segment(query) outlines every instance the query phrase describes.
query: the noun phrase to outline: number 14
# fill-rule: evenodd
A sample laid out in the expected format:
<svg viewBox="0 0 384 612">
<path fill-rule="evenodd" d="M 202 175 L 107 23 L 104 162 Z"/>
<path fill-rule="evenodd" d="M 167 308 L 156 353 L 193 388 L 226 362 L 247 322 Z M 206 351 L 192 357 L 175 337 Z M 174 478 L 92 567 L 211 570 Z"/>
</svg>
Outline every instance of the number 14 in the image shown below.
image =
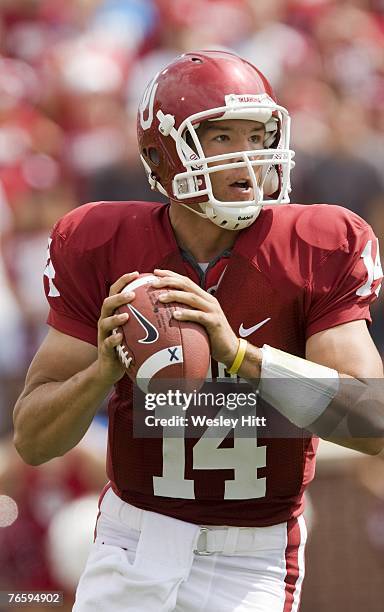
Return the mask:
<svg viewBox="0 0 384 612">
<path fill-rule="evenodd" d="M 193 470 L 217 470 L 230 469 L 234 470 L 234 479 L 225 480 L 224 499 L 251 499 L 264 497 L 266 493 L 266 477 L 257 478 L 257 470 L 266 466 L 266 446 L 257 447 L 256 427 L 252 438 L 248 438 L 236 436 L 239 425 L 234 429 L 234 445 L 230 448 L 218 448 L 231 430 L 231 425 L 219 427 L 209 427 L 193 447 Z M 154 495 L 159 496 L 188 499 L 195 499 L 194 480 L 185 478 L 185 449 L 184 426 L 176 428 L 163 427 L 163 472 L 161 477 L 153 476 Z M 256 408 L 246 416 L 256 416 Z M 174 437 L 168 437 L 166 433 L 171 433 Z M 217 414 L 218 418 L 222 411 Z"/>
</svg>

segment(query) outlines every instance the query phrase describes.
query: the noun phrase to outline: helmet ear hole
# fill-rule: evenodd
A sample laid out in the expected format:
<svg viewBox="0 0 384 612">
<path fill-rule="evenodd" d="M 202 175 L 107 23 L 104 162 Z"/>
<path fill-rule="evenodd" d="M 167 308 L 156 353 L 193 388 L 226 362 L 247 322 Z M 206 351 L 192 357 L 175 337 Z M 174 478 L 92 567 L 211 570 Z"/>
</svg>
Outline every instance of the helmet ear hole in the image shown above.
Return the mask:
<svg viewBox="0 0 384 612">
<path fill-rule="evenodd" d="M 157 148 L 153 147 L 150 147 L 148 150 L 148 156 L 151 162 L 156 166 L 158 166 L 160 163 L 160 156 Z"/>
</svg>

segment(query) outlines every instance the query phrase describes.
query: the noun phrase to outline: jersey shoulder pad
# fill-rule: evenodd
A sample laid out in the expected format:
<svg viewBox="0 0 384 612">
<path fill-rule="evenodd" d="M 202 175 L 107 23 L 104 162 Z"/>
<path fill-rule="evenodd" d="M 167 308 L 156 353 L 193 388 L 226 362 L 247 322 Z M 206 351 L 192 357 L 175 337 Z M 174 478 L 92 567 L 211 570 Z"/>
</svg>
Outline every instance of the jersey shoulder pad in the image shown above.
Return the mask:
<svg viewBox="0 0 384 612">
<path fill-rule="evenodd" d="M 56 223 L 52 234 L 58 236 L 74 249 L 82 252 L 95 249 L 109 242 L 117 232 L 129 227 L 130 220 L 142 217 L 143 223 L 159 203 L 126 201 L 116 202 L 102 201 L 85 204 L 69 212 Z"/>
<path fill-rule="evenodd" d="M 359 248 L 360 243 L 367 235 L 372 230 L 366 221 L 351 211 L 341 206 L 328 204 L 316 204 L 297 207 L 301 209 L 298 214 L 294 224 L 295 232 L 298 239 L 309 247 L 313 247 L 323 252 L 331 252 L 339 249 L 350 253 Z"/>
</svg>

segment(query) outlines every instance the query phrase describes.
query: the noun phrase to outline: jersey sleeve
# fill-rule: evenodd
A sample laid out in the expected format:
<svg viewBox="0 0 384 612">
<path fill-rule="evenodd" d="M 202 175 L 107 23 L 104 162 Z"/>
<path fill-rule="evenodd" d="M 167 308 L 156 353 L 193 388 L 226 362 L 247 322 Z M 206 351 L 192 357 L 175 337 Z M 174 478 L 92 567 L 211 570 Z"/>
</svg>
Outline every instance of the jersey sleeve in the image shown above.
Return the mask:
<svg viewBox="0 0 384 612">
<path fill-rule="evenodd" d="M 372 228 L 357 215 L 353 215 L 350 223 L 347 227 L 346 235 L 339 248 L 327 254 L 313 273 L 311 281 L 308 286 L 309 298 L 306 333 L 307 338 L 316 333 L 338 325 L 356 320 L 366 320 L 371 323 L 370 306 L 377 298 L 380 290 L 383 274 L 381 265 L 378 240 L 374 234 Z"/>
<path fill-rule="evenodd" d="M 50 310 L 47 321 L 49 325 L 62 332 L 97 346 L 97 324 L 102 303 L 106 295 L 106 284 L 103 279 L 97 262 L 94 258 L 92 251 L 84 248 L 84 236 L 79 240 L 66 229 L 65 218 L 54 227 L 48 245 L 48 257 L 47 264 L 44 274 L 44 287 Z"/>
</svg>

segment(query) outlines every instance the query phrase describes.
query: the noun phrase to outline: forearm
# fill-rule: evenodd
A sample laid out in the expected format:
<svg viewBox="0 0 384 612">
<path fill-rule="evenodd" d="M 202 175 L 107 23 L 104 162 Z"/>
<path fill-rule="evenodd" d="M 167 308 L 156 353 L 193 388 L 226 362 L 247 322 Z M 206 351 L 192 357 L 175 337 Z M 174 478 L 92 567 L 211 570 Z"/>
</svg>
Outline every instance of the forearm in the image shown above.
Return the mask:
<svg viewBox="0 0 384 612">
<path fill-rule="evenodd" d="M 274 378 L 269 378 L 266 385 L 260 379 L 264 374 L 262 350 L 248 343 L 246 354 L 238 374 L 259 388 L 261 396 L 293 423 L 312 432 L 318 436 L 338 444 L 370 454 L 376 454 L 384 447 L 384 379 L 376 378 L 361 380 L 339 373 L 336 381 L 327 377 L 326 369 L 305 359 L 304 370 L 298 370 L 296 379 L 292 377 L 293 372 L 288 370 L 285 375 L 283 371 Z M 315 402 L 315 407 L 311 406 L 310 402 Z"/>
<path fill-rule="evenodd" d="M 97 361 L 86 369 L 76 374 L 64 382 L 50 382 L 42 384 L 26 395 L 22 395 L 15 407 L 14 427 L 15 431 L 14 442 L 19 453 L 26 462 L 35 465 L 43 463 L 57 456 L 61 456 L 76 445 L 81 439 L 89 427 L 98 408 L 110 390 L 111 385 L 100 381 L 98 374 Z"/>
<path fill-rule="evenodd" d="M 320 437 L 337 444 L 369 454 L 376 454 L 382 451 L 384 444 L 384 379 L 379 378 L 366 380 L 361 380 L 340 374 L 338 392 L 321 416 L 307 428 Z"/>
</svg>

